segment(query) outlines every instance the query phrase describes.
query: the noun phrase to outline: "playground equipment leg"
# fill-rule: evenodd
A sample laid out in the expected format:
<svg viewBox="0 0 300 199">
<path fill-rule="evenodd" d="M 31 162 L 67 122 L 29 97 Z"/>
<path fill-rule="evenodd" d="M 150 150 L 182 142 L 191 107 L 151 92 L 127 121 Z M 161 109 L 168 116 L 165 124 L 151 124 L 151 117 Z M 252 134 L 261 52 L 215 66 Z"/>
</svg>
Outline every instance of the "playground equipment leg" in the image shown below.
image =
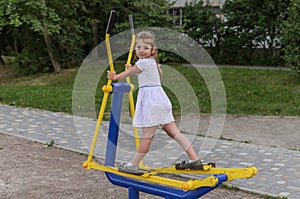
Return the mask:
<svg viewBox="0 0 300 199">
<path fill-rule="evenodd" d="M 139 199 L 139 191 L 132 187 L 129 187 L 128 190 L 128 198 L 133 199 Z"/>
<path fill-rule="evenodd" d="M 109 132 L 108 136 L 105 160 L 105 165 L 108 166 L 114 166 L 115 162 L 117 144 L 118 140 L 119 129 L 120 119 L 122 107 L 122 103 L 123 93 L 125 92 L 129 92 L 131 88 L 129 84 L 125 83 L 114 83 L 112 84 L 113 88 L 112 95 L 113 93 L 112 102 L 112 108 L 110 118 Z"/>
</svg>

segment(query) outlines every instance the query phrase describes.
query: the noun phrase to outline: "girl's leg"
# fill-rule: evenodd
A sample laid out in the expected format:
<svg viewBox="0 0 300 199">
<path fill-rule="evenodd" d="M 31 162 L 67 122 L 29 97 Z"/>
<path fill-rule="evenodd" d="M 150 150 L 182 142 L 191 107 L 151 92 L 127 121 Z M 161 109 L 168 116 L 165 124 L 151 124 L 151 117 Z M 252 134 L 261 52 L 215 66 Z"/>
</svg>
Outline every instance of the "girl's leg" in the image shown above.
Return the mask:
<svg viewBox="0 0 300 199">
<path fill-rule="evenodd" d="M 184 149 L 188 156 L 189 156 L 190 160 L 199 160 L 199 158 L 194 149 L 191 143 L 187 137 L 181 133 L 177 126 L 176 126 L 175 122 L 170 122 L 172 123 L 166 124 L 163 127 L 163 129 L 168 135 L 169 136 L 177 141 L 182 148 Z"/>
<path fill-rule="evenodd" d="M 131 162 L 132 165 L 138 165 L 139 163 L 147 153 L 148 152 L 153 138 L 156 130 L 157 128 L 157 126 L 154 126 L 150 127 L 144 127 L 142 133 L 142 140 L 140 144 L 137 152 Z"/>
</svg>

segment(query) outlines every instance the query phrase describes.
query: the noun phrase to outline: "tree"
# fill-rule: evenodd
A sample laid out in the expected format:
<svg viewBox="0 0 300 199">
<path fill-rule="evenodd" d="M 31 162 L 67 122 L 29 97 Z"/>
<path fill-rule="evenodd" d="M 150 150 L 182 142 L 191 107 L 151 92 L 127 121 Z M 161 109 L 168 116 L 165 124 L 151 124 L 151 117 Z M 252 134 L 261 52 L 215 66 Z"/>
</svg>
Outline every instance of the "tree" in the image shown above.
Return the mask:
<svg viewBox="0 0 300 199">
<path fill-rule="evenodd" d="M 127 16 L 130 14 L 134 16 L 134 24 L 136 28 L 149 27 L 165 27 L 163 28 L 170 27 L 172 24 L 172 17 L 167 13 L 170 9 L 171 3 L 168 2 L 170 1 L 162 0 L 156 0 L 150 1 L 140 0 L 136 0 L 129 3 L 127 1 L 127 8 L 124 8 L 123 11 L 121 10 L 123 16 Z M 117 25 L 117 31 L 122 31 L 130 29 L 129 28 L 129 24 L 128 19 L 127 17 L 120 21 Z"/>
<path fill-rule="evenodd" d="M 104 39 L 108 16 L 112 9 L 117 11 L 117 18 L 116 24 L 118 28 L 113 29 L 114 32 L 119 32 L 129 28 L 128 15 L 133 14 L 136 27 L 154 26 L 165 27 L 170 27 L 172 19 L 168 12 L 170 5 L 167 1 L 163 0 L 148 1 L 140 0 L 135 1 L 127 0 L 92 0 L 88 1 L 80 0 L 2 0 L 0 4 L 0 53 L 16 56 L 15 64 L 19 71 L 26 74 L 30 73 L 54 71 L 58 72 L 63 68 L 78 66 L 82 61 L 86 54 L 90 52 L 99 42 Z"/>
<path fill-rule="evenodd" d="M 8 22 L 3 26 L 11 26 L 16 34 L 14 39 L 16 43 L 15 48 L 20 47 L 23 53 L 20 57 L 19 61 L 24 57 L 23 61 L 33 59 L 36 63 L 40 59 L 42 59 L 41 55 L 45 52 L 47 52 L 54 68 L 55 72 L 60 72 L 61 69 L 60 64 L 53 55 L 53 49 L 51 45 L 51 35 L 59 33 L 60 28 L 59 23 L 60 17 L 56 14 L 54 9 L 49 8 L 46 4 L 45 0 L 34 1 L 12 0 L 10 1 L 6 1 L 4 7 L 5 11 L 3 14 L 2 20 L 7 18 Z M 40 36 L 43 36 L 44 43 L 46 47 L 46 51 L 42 48 L 34 48 L 28 41 L 36 40 L 40 38 Z M 38 51 L 37 56 L 30 55 L 31 52 Z M 30 64 L 30 62 L 25 61 L 24 64 Z M 17 49 L 14 50 L 18 53 Z"/>
<path fill-rule="evenodd" d="M 222 10 L 222 11 L 225 16 L 226 22 L 222 25 L 224 25 L 224 38 L 226 45 L 231 46 L 237 49 L 256 49 L 257 52 L 259 48 L 262 49 L 267 52 L 268 52 L 268 56 L 271 56 L 274 62 L 278 62 L 278 51 L 281 47 L 281 37 L 280 39 L 281 31 L 281 25 L 285 19 L 286 15 L 286 10 L 290 0 L 267 0 L 263 1 L 257 0 L 251 0 L 247 1 L 239 0 L 233 0 L 229 1 L 226 1 Z M 232 45 L 227 41 L 233 41 L 234 43 Z"/>
<path fill-rule="evenodd" d="M 300 75 L 300 0 L 293 0 L 290 5 L 288 11 L 288 17 L 284 24 L 283 25 L 283 33 L 284 53 L 285 53 L 284 58 L 287 65 Z"/>
<path fill-rule="evenodd" d="M 5 63 L 2 57 L 1 56 L 1 52 L 0 54 L 0 66 L 3 65 L 5 65 Z"/>
<path fill-rule="evenodd" d="M 6 43 L 8 39 L 4 37 L 2 33 L 4 30 L 4 29 L 8 24 L 8 20 L 6 16 L 6 6 L 8 2 L 3 0 L 1 1 L 0 2 L 0 65 L 4 65 L 5 64 L 4 60 L 3 60 L 1 55 L 3 55 L 5 43 Z"/>
<path fill-rule="evenodd" d="M 243 40 L 243 45 L 250 47 L 259 47 L 267 49 L 268 48 L 273 49 L 280 46 L 280 44 L 278 41 L 278 36 L 280 32 L 280 26 L 284 19 L 289 0 L 268 0 L 264 1 L 256 0 L 245 1 L 241 0 L 233 0 L 231 1 L 226 1 L 225 6 L 224 4 L 223 12 L 227 21 L 226 26 L 239 34 L 238 37 Z"/>
<path fill-rule="evenodd" d="M 59 73 L 61 70 L 61 65 L 56 59 L 53 54 L 53 49 L 51 45 L 51 41 L 50 34 L 53 32 L 51 31 L 58 33 L 58 32 L 61 27 L 56 25 L 56 23 L 54 24 L 49 24 L 49 19 L 53 20 L 55 22 L 59 21 L 60 19 L 56 13 L 51 10 L 48 9 L 46 4 L 45 0 L 41 0 L 41 12 L 42 18 L 41 31 L 43 35 L 47 50 L 53 66 L 56 73 Z M 52 28 L 53 26 L 53 30 Z"/>
<path fill-rule="evenodd" d="M 208 46 L 211 47 L 215 46 L 218 41 L 216 37 L 217 33 L 217 27 L 219 19 L 217 18 L 215 14 L 212 13 L 212 8 L 208 1 L 204 4 L 205 3 L 201 0 L 192 0 L 194 1 L 186 2 L 184 10 L 183 27 L 183 31 L 189 35 L 189 36 L 197 41 L 202 45 Z"/>
<path fill-rule="evenodd" d="M 61 68 L 74 67 L 81 63 L 86 54 L 99 43 L 99 40 L 104 39 L 105 32 L 108 15 L 111 9 L 115 9 L 119 12 L 124 10 L 124 4 L 126 0 L 92 0 L 88 1 L 80 0 L 40 0 L 36 1 L 30 0 L 4 0 L 0 2 L 0 42 L 1 44 L 0 51 L 5 51 L 6 54 L 11 54 L 16 56 L 16 66 L 24 73 L 29 73 L 51 71 L 59 72 Z"/>
<path fill-rule="evenodd" d="M 92 44 L 92 48 L 96 47 L 99 43 L 99 41 L 104 39 L 108 16 L 109 16 L 110 10 L 116 10 L 118 15 L 117 20 L 122 22 L 129 19 L 123 17 L 123 12 L 128 9 L 123 6 L 126 4 L 126 0 L 92 0 L 88 1 L 82 0 L 73 0 L 70 4 L 76 7 L 76 12 L 72 11 L 76 16 L 80 22 L 80 25 L 85 28 L 89 29 L 89 38 L 88 42 Z"/>
</svg>

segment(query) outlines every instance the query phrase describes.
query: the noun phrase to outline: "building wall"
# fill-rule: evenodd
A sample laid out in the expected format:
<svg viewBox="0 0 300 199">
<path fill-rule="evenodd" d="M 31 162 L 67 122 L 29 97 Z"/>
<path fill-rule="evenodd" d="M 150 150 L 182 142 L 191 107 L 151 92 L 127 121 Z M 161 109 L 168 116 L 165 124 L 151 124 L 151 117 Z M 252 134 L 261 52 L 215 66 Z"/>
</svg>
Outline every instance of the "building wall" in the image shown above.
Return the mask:
<svg viewBox="0 0 300 199">
<path fill-rule="evenodd" d="M 170 14 L 172 15 L 174 19 L 173 23 L 177 26 L 182 26 L 183 22 L 183 9 L 185 5 L 186 2 L 190 2 L 193 0 L 176 0 L 176 2 L 172 5 L 172 9 L 170 10 Z M 223 20 L 223 16 L 220 11 L 220 10 L 223 6 L 226 0 L 209 0 L 209 1 L 212 6 L 212 12 L 218 17 L 222 20 Z M 204 4 L 206 4 L 206 0 L 203 0 Z"/>
<path fill-rule="evenodd" d="M 186 2 L 191 2 L 191 0 L 176 0 L 174 5 L 171 7 L 178 8 L 183 8 Z M 212 6 L 218 6 L 222 7 L 224 5 L 225 1 L 226 0 L 209 0 L 209 1 Z M 206 0 L 203 0 L 204 3 L 206 3 Z"/>
</svg>

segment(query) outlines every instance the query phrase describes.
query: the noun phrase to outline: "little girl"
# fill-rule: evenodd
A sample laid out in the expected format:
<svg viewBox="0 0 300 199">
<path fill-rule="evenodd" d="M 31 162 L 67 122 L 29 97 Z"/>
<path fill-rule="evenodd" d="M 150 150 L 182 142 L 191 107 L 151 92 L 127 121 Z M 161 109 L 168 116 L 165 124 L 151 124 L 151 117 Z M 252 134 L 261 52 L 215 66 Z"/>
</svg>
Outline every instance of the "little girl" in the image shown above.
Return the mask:
<svg viewBox="0 0 300 199">
<path fill-rule="evenodd" d="M 195 152 L 190 142 L 186 136 L 184 136 L 176 126 L 172 112 L 172 105 L 161 85 L 160 79 L 162 75 L 162 71 L 157 63 L 158 51 L 155 45 L 155 39 L 153 34 L 146 31 L 142 31 L 137 36 L 136 41 L 135 52 L 138 60 L 134 66 L 128 64 L 124 65 L 129 69 L 118 74 L 108 71 L 107 78 L 114 80 L 118 80 L 133 75 L 137 75 L 139 88 L 136 105 L 135 114 L 133 120 L 133 126 L 142 128 L 142 139 L 139 147 L 134 157 L 131 161 L 120 166 L 119 171 L 130 173 L 137 173 L 139 170 L 138 164 L 147 153 L 149 149 L 156 130 L 160 124 L 163 129 L 167 134 L 167 135 L 176 140 L 185 151 L 189 157 L 190 161 L 184 161 L 176 165 L 176 169 L 193 169 L 204 170 L 201 161 Z"/>
</svg>

